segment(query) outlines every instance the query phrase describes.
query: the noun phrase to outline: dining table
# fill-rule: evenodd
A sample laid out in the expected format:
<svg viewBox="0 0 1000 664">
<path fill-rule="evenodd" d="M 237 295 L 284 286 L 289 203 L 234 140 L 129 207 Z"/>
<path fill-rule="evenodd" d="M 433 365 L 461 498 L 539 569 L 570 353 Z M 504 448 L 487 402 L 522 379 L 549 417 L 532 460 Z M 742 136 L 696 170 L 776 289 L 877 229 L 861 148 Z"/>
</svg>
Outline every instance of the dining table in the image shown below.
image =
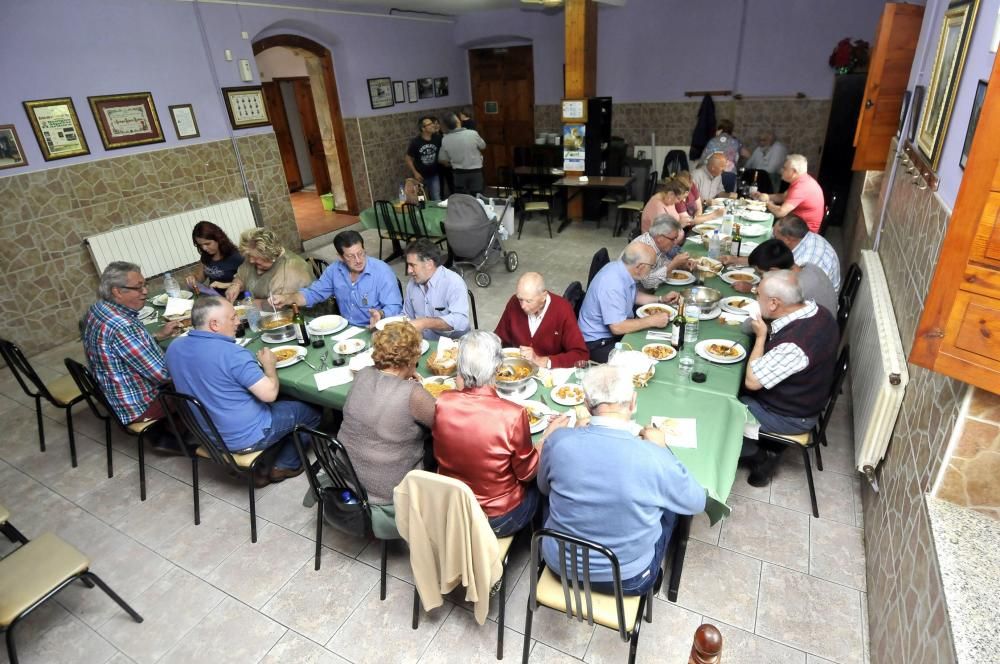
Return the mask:
<svg viewBox="0 0 1000 664">
<path fill-rule="evenodd" d="M 586 191 L 618 193 L 626 193 L 634 178 L 631 176 L 571 175 L 559 178 L 553 182 L 552 186 L 561 189 L 563 194 L 563 219 L 557 231 L 562 232 L 572 221 L 569 215 L 569 203 Z"/>
</svg>

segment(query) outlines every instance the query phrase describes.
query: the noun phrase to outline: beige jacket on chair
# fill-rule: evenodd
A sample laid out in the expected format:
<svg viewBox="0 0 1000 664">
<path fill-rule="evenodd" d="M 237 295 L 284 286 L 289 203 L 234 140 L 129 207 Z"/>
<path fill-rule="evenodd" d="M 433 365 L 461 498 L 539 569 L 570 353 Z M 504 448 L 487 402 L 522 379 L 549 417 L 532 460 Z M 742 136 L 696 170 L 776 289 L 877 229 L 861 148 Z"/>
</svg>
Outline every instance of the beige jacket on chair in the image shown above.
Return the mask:
<svg viewBox="0 0 1000 664">
<path fill-rule="evenodd" d="M 484 624 L 489 610 L 490 590 L 503 574 L 497 539 L 490 527 L 487 519 L 470 488 L 461 481 L 420 470 L 412 470 L 394 490 L 397 531 L 409 543 L 411 565 L 417 590 L 425 610 L 435 609 L 443 603 L 442 595 L 447 594 L 460 584 L 466 588 L 466 600 L 474 603 L 474 613 L 478 624 Z"/>
</svg>

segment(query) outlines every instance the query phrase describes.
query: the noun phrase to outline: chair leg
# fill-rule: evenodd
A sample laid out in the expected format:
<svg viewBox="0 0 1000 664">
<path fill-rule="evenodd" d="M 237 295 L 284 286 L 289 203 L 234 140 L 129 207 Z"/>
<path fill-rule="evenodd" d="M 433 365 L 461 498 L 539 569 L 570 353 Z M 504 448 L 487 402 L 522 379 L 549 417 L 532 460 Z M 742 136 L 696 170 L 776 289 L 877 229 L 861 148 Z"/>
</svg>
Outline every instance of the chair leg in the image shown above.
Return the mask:
<svg viewBox="0 0 1000 664">
<path fill-rule="evenodd" d="M 140 496 L 142 501 L 145 501 L 147 496 L 146 487 L 146 476 L 144 458 L 144 438 L 145 430 L 143 433 L 139 435 L 137 439 L 138 461 L 140 477 Z"/>
<path fill-rule="evenodd" d="M 317 523 L 316 532 L 315 555 L 315 561 L 314 568 L 316 571 L 320 570 L 321 564 L 322 541 L 323 527 L 323 500 L 317 500 Z"/>
<path fill-rule="evenodd" d="M 387 568 L 388 546 L 388 540 L 382 540 L 380 548 L 381 550 L 380 573 L 380 600 L 383 601 L 386 599 L 387 591 Z"/>
<path fill-rule="evenodd" d="M 107 419 L 105 422 L 106 436 L 106 458 L 108 478 L 113 478 L 113 463 L 110 422 Z"/>
<path fill-rule="evenodd" d="M 820 471 L 823 471 L 823 465 L 821 455 L 821 446 L 816 444 L 815 449 L 817 469 Z"/>
<path fill-rule="evenodd" d="M 497 660 L 503 660 L 503 648 L 505 621 L 505 601 L 507 581 L 507 565 L 505 560 L 502 570 L 501 584 L 498 595 L 498 626 L 497 649 Z"/>
<path fill-rule="evenodd" d="M 414 590 L 413 601 L 412 624 L 412 629 L 414 630 L 418 629 L 420 605 L 418 592 L 415 586 Z"/>
<path fill-rule="evenodd" d="M 525 220 L 526 212 L 522 211 L 519 217 L 518 232 L 517 237 L 518 241 L 521 237 L 522 230 Z"/>
<path fill-rule="evenodd" d="M 647 595 L 645 615 L 645 619 L 647 623 L 651 623 L 653 616 L 653 605 L 655 594 L 654 589 L 650 589 L 650 591 Z"/>
<path fill-rule="evenodd" d="M 523 640 L 523 645 L 522 664 L 527 664 L 529 660 L 530 650 L 530 641 L 532 626 L 533 612 L 530 607 L 531 601 L 529 597 L 528 601 L 525 619 L 525 628 Z"/>
<path fill-rule="evenodd" d="M 810 495 L 813 517 L 819 518 L 818 508 L 811 465 L 808 448 L 802 448 L 803 454 L 803 459 Z"/>
<path fill-rule="evenodd" d="M 127 603 L 102 580 L 94 573 L 88 571 L 81 574 L 82 578 L 87 578 L 95 583 L 112 599 L 124 610 L 130 615 L 135 622 L 142 623 L 144 619 Z"/>
<path fill-rule="evenodd" d="M 29 540 L 14 526 L 8 522 L 0 525 L 0 531 L 13 543 L 27 544 Z"/>
<path fill-rule="evenodd" d="M 669 601 L 676 602 L 678 594 L 690 528 L 691 520 L 691 516 L 683 516 L 678 521 L 675 527 L 675 535 L 677 538 L 673 553 L 671 564 L 671 572 L 668 587 L 668 591 L 667 596 Z"/>
<path fill-rule="evenodd" d="M 551 209 L 546 209 L 546 217 L 548 229 L 548 233 L 551 240 L 553 237 L 551 223 Z"/>
<path fill-rule="evenodd" d="M 68 438 L 71 460 L 71 467 L 75 468 L 78 466 L 78 462 L 72 416 L 72 405 L 66 408 L 66 418 L 68 433 Z"/>
<path fill-rule="evenodd" d="M 18 660 L 16 647 L 14 639 L 14 629 L 17 623 L 15 622 L 10 625 L 6 630 L 6 642 L 9 664 L 18 664 L 19 660 Z"/>
<path fill-rule="evenodd" d="M 257 526 L 256 521 L 255 498 L 254 475 L 252 467 L 248 475 L 249 498 L 251 529 L 251 543 L 257 543 Z"/>
<path fill-rule="evenodd" d="M 46 452 L 43 419 L 41 405 L 41 397 L 35 396 L 35 401 L 36 417 L 39 436 L 40 450 L 42 452 Z"/>
</svg>

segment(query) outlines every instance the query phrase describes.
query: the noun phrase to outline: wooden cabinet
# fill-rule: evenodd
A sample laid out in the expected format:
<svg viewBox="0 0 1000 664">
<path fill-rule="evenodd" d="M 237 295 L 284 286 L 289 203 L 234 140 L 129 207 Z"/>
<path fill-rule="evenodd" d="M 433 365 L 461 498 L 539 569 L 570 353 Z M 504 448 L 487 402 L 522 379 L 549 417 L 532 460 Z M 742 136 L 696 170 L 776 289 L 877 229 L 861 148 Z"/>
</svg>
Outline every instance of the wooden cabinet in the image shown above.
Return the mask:
<svg viewBox="0 0 1000 664">
<path fill-rule="evenodd" d="M 909 359 L 914 363 L 1000 395 L 1000 58 L 994 65 L 981 114 L 962 181 Z"/>
</svg>

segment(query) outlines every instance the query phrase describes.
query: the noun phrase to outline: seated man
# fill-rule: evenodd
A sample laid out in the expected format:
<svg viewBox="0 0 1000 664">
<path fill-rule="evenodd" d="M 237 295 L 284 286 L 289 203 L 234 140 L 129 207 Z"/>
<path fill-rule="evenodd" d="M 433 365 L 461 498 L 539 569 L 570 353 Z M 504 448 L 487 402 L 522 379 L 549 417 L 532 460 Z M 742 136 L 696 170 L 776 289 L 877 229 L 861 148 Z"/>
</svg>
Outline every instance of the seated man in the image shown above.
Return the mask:
<svg viewBox="0 0 1000 664">
<path fill-rule="evenodd" d="M 841 276 L 840 271 L 840 260 L 831 244 L 823 237 L 809 230 L 805 222 L 796 215 L 790 214 L 775 222 L 772 230 L 774 238 L 783 242 L 792 252 L 796 265 L 814 264 L 828 276 L 835 289 L 839 292 Z"/>
<path fill-rule="evenodd" d="M 406 285 L 403 306 L 403 312 L 426 340 L 435 340 L 442 336 L 458 339 L 470 329 L 468 295 L 464 280 L 458 274 L 442 265 L 444 258 L 434 243 L 424 237 L 410 243 L 404 251 L 408 274 L 411 278 Z"/>
<path fill-rule="evenodd" d="M 516 293 L 508 302 L 495 330 L 504 346 L 515 346 L 520 348 L 522 357 L 544 368 L 574 367 L 577 361 L 586 361 L 589 354 L 576 320 L 572 305 L 562 297 L 546 290 L 542 275 L 535 272 L 527 272 L 519 278 Z"/>
<path fill-rule="evenodd" d="M 707 206 L 713 198 L 730 196 L 724 190 L 721 175 L 725 169 L 727 161 L 724 154 L 718 152 L 710 154 L 703 165 L 695 169 L 691 174 L 692 183 L 696 185 L 703 200 Z"/>
<path fill-rule="evenodd" d="M 757 146 L 751 151 L 744 145 L 741 149 L 741 154 L 748 159 L 743 166 L 747 169 L 761 170 L 768 173 L 772 190 L 777 191 L 780 184 L 780 172 L 787 156 L 787 150 L 781 142 L 777 141 L 773 130 L 765 130 L 760 133 Z"/>
<path fill-rule="evenodd" d="M 751 322 L 755 339 L 748 359 L 743 392 L 739 398 L 760 423 L 761 430 L 778 434 L 796 434 L 811 431 L 830 394 L 839 339 L 838 327 L 834 318 L 826 309 L 804 300 L 795 274 L 785 269 L 766 273 L 758 287 L 761 318 L 752 317 Z M 768 446 L 745 439 L 742 457 L 750 459 L 751 469 L 748 484 L 759 487 L 767 486 L 785 446 Z"/>
<path fill-rule="evenodd" d="M 589 350 L 591 359 L 598 362 L 606 362 L 613 347 L 625 334 L 655 327 L 664 328 L 670 323 L 669 313 L 656 314 L 642 318 L 634 318 L 634 306 L 652 303 L 670 303 L 680 298 L 675 291 L 659 297 L 638 291 L 637 283 L 646 277 L 656 266 L 654 248 L 639 242 L 633 242 L 626 247 L 619 260 L 609 262 L 594 276 L 580 309 L 579 324 L 581 332 Z"/>
<path fill-rule="evenodd" d="M 812 263 L 800 265 L 795 264 L 793 252 L 781 241 L 773 238 L 760 243 L 748 256 L 748 264 L 762 274 L 774 270 L 789 270 L 795 273 L 804 299 L 814 301 L 836 317 L 838 305 L 837 292 L 829 278 L 822 270 Z M 756 290 L 748 282 L 734 282 L 732 287 L 739 292 L 750 293 Z M 743 322 L 745 332 L 750 333 L 749 320 Z"/>
<path fill-rule="evenodd" d="M 267 348 L 262 348 L 256 355 L 234 342 L 239 320 L 234 308 L 224 297 L 203 297 L 197 298 L 192 311 L 192 330 L 185 336 L 174 341 L 167 350 L 166 359 L 177 391 L 197 398 L 207 409 L 227 448 L 234 453 L 244 454 L 278 446 L 273 468 L 254 478 L 257 487 L 298 475 L 304 470 L 291 438 L 293 430 L 298 423 L 315 428 L 320 423 L 320 411 L 315 407 L 293 400 L 277 400 L 279 388 L 275 355 Z"/>
<path fill-rule="evenodd" d="M 334 246 L 341 260 L 330 265 L 317 281 L 293 294 L 276 295 L 272 298 L 274 305 L 279 307 L 288 304 L 311 307 L 334 295 L 341 314 L 352 325 L 373 327 L 381 318 L 398 315 L 402 309 L 402 299 L 393 270 L 384 262 L 366 255 L 362 236 L 356 231 L 348 230 L 337 234 L 334 239 Z"/>
<path fill-rule="evenodd" d="M 649 427 L 633 434 L 637 426 L 630 420 L 636 406 L 636 394 L 630 373 L 617 367 L 603 366 L 590 369 L 582 380 L 586 406 L 592 415 L 588 426 L 558 429 L 552 432 L 544 446 L 537 478 L 539 490 L 549 498 L 549 512 L 544 527 L 597 542 L 611 549 L 618 558 L 623 592 L 627 595 L 643 595 L 652 588 L 659 573 L 666 546 L 678 514 L 690 515 L 702 512 L 706 504 L 706 492 L 665 445 L 662 431 Z M 604 557 L 593 556 L 590 565 L 592 589 L 604 593 L 613 593 L 611 568 Z M 558 575 L 560 569 L 557 542 L 546 538 L 543 542 L 543 557 L 548 567 Z"/>
<path fill-rule="evenodd" d="M 177 322 L 168 322 L 153 336 L 138 319 L 138 312 L 144 307 L 149 290 L 139 266 L 128 262 L 112 262 L 103 270 L 98 291 L 100 298 L 89 310 L 84 320 L 83 341 L 88 363 L 117 418 L 125 425 L 159 419 L 165 415 L 157 398 L 161 387 L 170 379 L 163 352 L 157 342 L 176 333 Z M 180 453 L 180 449 L 170 436 L 163 436 L 153 445 L 158 451 Z"/>
<path fill-rule="evenodd" d="M 683 240 L 683 231 L 679 222 L 667 215 L 663 215 L 656 218 L 650 227 L 648 232 L 638 236 L 634 241 L 652 247 L 656 253 L 655 266 L 640 282 L 644 288 L 653 290 L 670 279 L 671 271 L 679 269 L 686 269 L 690 256 L 687 252 L 682 252 L 680 244 Z"/>
<path fill-rule="evenodd" d="M 803 155 L 793 154 L 786 158 L 781 170 L 781 179 L 790 184 L 786 193 L 770 194 L 759 194 L 758 199 L 766 202 L 768 210 L 778 219 L 793 213 L 807 223 L 809 230 L 815 233 L 819 232 L 825 212 L 825 201 L 822 189 L 816 180 L 807 173 L 807 160 Z"/>
</svg>

